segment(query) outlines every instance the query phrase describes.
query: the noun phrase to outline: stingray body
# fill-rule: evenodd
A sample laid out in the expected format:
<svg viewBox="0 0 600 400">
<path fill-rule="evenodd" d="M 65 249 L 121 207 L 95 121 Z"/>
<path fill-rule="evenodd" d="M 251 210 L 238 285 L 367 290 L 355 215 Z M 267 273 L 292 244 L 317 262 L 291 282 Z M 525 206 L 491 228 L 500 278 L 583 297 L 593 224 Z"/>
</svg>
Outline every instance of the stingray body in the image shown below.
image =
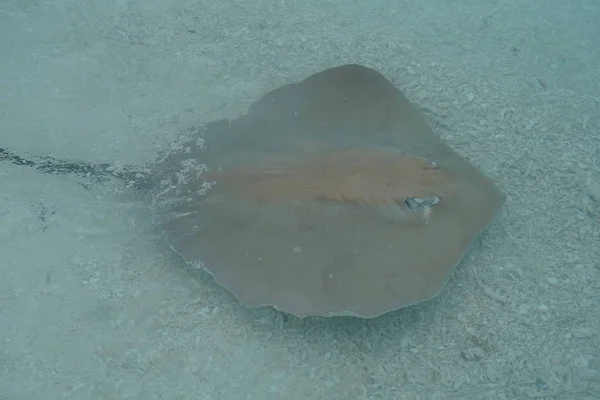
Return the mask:
<svg viewBox="0 0 600 400">
<path fill-rule="evenodd" d="M 419 111 L 382 74 L 363 66 L 347 65 L 322 71 L 302 81 L 275 89 L 251 105 L 247 113 L 236 119 L 219 121 L 207 125 L 199 135 L 192 135 L 154 165 L 152 175 L 158 183 L 152 193 L 167 240 L 187 262 L 200 265 L 244 303 L 251 306 L 269 305 L 297 316 L 353 315 L 367 318 L 435 297 L 446 283 L 451 269 L 459 262 L 477 235 L 491 222 L 505 200 L 502 192 L 487 178 L 434 134 Z"/>
<path fill-rule="evenodd" d="M 51 158 L 27 159 L 0 148 L 0 159 L 48 173 L 73 173 L 100 178 L 116 176 L 134 184 L 158 213 L 158 227 L 174 250 L 188 262 L 200 265 L 244 303 L 251 306 L 269 305 L 297 316 L 322 316 L 349 315 L 367 318 L 432 298 L 442 290 L 452 268 L 459 262 L 477 235 L 491 222 L 504 202 L 504 194 L 487 178 L 434 134 L 419 111 L 380 73 L 360 65 L 347 65 L 326 70 L 270 92 L 251 105 L 247 113 L 235 119 L 212 122 L 198 131 L 190 131 L 155 163 L 144 170 L 57 160 Z"/>
</svg>

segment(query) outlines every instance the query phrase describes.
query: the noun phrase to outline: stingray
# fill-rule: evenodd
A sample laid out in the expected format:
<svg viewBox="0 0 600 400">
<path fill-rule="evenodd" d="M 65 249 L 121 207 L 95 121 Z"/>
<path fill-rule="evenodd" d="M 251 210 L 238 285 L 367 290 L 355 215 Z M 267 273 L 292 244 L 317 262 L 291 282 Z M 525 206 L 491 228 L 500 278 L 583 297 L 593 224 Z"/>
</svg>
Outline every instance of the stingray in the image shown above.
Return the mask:
<svg viewBox="0 0 600 400">
<path fill-rule="evenodd" d="M 492 222 L 506 199 L 499 189 L 474 166 L 449 147 L 433 132 L 420 112 L 388 79 L 373 69 L 357 65 L 346 65 L 321 71 L 301 81 L 275 89 L 251 104 L 247 112 L 237 118 L 211 122 L 198 131 L 190 131 L 142 174 L 120 170 L 119 175 L 137 183 L 140 191 L 146 193 L 157 215 L 158 226 L 168 243 L 186 262 L 203 268 L 245 305 L 253 307 L 270 306 L 299 317 L 347 315 L 368 318 L 431 299 L 440 293 L 448 280 L 450 271 L 458 264 L 481 231 Z M 32 162 L 4 151 L 4 158 L 25 166 Z M 106 165 L 95 170 L 106 171 Z"/>
</svg>

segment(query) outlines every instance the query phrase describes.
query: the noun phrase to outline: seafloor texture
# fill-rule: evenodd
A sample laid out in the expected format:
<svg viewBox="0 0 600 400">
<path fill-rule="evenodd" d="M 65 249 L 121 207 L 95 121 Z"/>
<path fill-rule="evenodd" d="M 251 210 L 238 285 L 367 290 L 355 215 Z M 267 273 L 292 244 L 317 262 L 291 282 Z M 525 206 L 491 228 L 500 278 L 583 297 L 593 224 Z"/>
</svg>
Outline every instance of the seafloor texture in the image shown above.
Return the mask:
<svg viewBox="0 0 600 400">
<path fill-rule="evenodd" d="M 212 121 L 236 117 L 265 92 L 333 66 L 354 62 L 370 66 L 391 78 L 422 111 L 441 138 L 499 185 L 508 198 L 502 212 L 454 270 L 446 289 L 434 300 L 368 320 L 345 318 L 291 318 L 271 309 L 247 309 L 202 272 L 186 266 L 155 232 L 151 211 L 120 181 L 99 183 L 90 178 L 46 174 L 7 163 L 0 163 L 0 398 L 49 399 L 121 398 L 244 399 L 596 399 L 600 397 L 600 178 L 600 87 L 599 6 L 593 0 L 570 2 L 462 2 L 460 10 L 443 1 L 399 2 L 190 2 L 28 2 L 8 0 L 0 3 L 0 145 L 19 154 L 46 154 L 57 158 L 123 165 L 149 163 L 182 133 Z"/>
</svg>

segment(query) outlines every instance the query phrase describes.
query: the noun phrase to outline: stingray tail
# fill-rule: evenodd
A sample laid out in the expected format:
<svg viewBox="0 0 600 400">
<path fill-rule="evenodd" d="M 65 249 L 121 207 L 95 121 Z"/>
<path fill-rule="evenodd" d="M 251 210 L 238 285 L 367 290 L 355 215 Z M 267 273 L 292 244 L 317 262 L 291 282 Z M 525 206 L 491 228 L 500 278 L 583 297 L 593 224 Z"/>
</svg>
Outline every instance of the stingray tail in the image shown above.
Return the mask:
<svg viewBox="0 0 600 400">
<path fill-rule="evenodd" d="M 137 187 L 142 187 L 147 179 L 147 172 L 143 169 L 130 166 L 123 166 L 105 163 L 98 164 L 78 161 L 68 161 L 56 159 L 48 156 L 42 156 L 29 159 L 16 154 L 4 148 L 0 148 L 0 161 L 4 161 L 9 162 L 15 165 L 24 166 L 33 168 L 42 173 L 63 175 L 72 174 L 96 180 L 101 182 L 113 178 L 121 179 L 127 182 L 133 182 Z"/>
</svg>

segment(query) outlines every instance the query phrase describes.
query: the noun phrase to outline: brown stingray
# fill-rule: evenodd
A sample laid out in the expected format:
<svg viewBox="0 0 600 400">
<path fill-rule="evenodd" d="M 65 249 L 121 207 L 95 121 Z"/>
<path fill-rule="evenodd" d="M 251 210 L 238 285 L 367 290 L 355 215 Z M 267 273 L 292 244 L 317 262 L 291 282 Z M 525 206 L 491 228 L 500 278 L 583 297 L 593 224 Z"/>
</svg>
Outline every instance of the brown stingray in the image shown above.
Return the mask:
<svg viewBox="0 0 600 400">
<path fill-rule="evenodd" d="M 163 177 L 164 190 L 155 197 L 165 201 L 164 224 L 173 247 L 187 262 L 200 264 L 239 299 L 250 306 L 271 305 L 280 310 L 299 316 L 353 315 L 363 317 L 373 317 L 388 311 L 430 299 L 438 294 L 448 279 L 449 272 L 461 259 L 474 239 L 492 220 L 505 200 L 498 188 L 467 161 L 452 150 L 433 133 L 420 113 L 393 84 L 375 70 L 356 65 L 346 65 L 317 73 L 298 83 L 286 85 L 267 94 L 251 106 L 248 113 L 236 119 L 220 121 L 207 125 L 201 135 L 183 143 L 180 151 L 165 158 L 157 169 L 176 173 L 174 179 Z"/>
</svg>

